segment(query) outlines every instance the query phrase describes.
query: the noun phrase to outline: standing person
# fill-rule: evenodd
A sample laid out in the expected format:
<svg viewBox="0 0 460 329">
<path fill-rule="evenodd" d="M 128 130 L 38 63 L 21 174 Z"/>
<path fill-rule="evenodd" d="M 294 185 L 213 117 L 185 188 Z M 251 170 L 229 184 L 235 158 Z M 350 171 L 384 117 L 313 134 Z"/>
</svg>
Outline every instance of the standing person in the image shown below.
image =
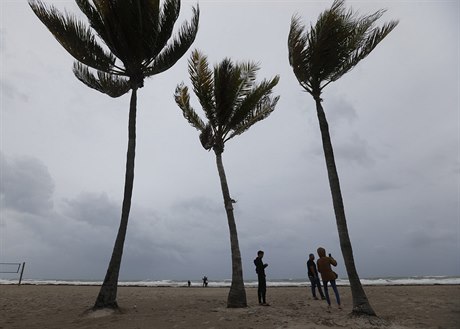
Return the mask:
<svg viewBox="0 0 460 329">
<path fill-rule="evenodd" d="M 202 280 L 203 280 L 203 287 L 207 287 L 208 285 L 208 279 L 205 275 Z"/>
<path fill-rule="evenodd" d="M 332 270 L 331 265 L 338 266 L 336 261 L 329 253 L 329 257 L 326 257 L 326 250 L 320 246 L 317 250 L 318 256 L 320 257 L 317 262 L 318 271 L 320 272 L 324 287 L 326 300 L 330 308 L 331 304 L 328 292 L 328 282 L 330 282 L 332 288 L 335 294 L 336 299 L 339 309 L 341 309 L 340 296 L 336 284 L 337 274 Z"/>
<path fill-rule="evenodd" d="M 265 268 L 269 265 L 263 263 L 262 259 L 264 255 L 264 252 L 260 249 L 257 253 L 257 258 L 254 259 L 254 263 L 256 267 L 256 272 L 258 276 L 258 297 L 259 305 L 265 306 L 269 306 L 269 305 L 266 301 L 266 281 Z"/>
<path fill-rule="evenodd" d="M 314 263 L 315 257 L 313 253 L 309 254 L 309 259 L 307 262 L 307 266 L 308 276 L 311 283 L 311 289 L 313 297 L 315 300 L 319 300 L 318 299 L 316 295 L 316 287 L 317 287 L 322 300 L 326 299 L 325 298 L 325 297 L 322 290 L 320 281 L 317 269 L 315 262 Z"/>
</svg>

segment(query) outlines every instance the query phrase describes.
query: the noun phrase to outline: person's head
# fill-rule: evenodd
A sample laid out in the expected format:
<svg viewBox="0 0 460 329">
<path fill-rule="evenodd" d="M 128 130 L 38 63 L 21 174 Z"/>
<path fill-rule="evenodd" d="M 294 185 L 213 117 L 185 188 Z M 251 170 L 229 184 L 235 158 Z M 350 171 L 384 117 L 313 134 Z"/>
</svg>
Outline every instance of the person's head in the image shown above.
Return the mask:
<svg viewBox="0 0 460 329">
<path fill-rule="evenodd" d="M 312 260 L 316 259 L 315 258 L 314 254 L 312 253 L 309 254 L 309 259 Z"/>
<path fill-rule="evenodd" d="M 260 258 L 262 258 L 264 254 L 264 251 L 260 250 L 257 252 L 257 256 Z"/>
<path fill-rule="evenodd" d="M 317 250 L 318 255 L 321 259 L 321 257 L 325 257 L 326 255 L 326 250 L 324 248 L 320 247 Z"/>
</svg>

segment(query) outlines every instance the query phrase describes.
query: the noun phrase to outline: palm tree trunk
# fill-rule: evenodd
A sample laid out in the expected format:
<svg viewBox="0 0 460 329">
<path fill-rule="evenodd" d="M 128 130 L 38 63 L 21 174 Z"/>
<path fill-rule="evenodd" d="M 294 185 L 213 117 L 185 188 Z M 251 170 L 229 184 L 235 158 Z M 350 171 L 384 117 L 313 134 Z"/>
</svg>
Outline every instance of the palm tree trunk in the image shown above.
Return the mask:
<svg viewBox="0 0 460 329">
<path fill-rule="evenodd" d="M 137 89 L 134 88 L 131 95 L 129 117 L 128 137 L 128 144 L 125 179 L 124 196 L 120 224 L 112 254 L 105 278 L 95 303 L 93 309 L 108 308 L 119 308 L 116 300 L 117 294 L 118 280 L 123 251 L 124 243 L 126 235 L 132 195 L 134 176 L 135 150 L 136 140 L 136 115 Z"/>
<path fill-rule="evenodd" d="M 353 307 L 352 314 L 357 315 L 365 314 L 374 316 L 376 315 L 369 302 L 362 286 L 355 266 L 351 242 L 349 237 L 341 190 L 330 137 L 327 120 L 319 97 L 315 97 L 317 112 L 322 138 L 323 147 L 327 168 L 334 209 L 339 236 L 340 244 L 350 284 L 353 301 Z"/>
<path fill-rule="evenodd" d="M 233 210 L 233 202 L 230 195 L 222 159 L 222 152 L 215 149 L 216 161 L 220 179 L 224 202 L 227 215 L 230 234 L 231 253 L 232 263 L 232 280 L 230 290 L 227 301 L 227 308 L 242 308 L 247 307 L 247 303 L 243 277 L 243 272 L 236 225 Z"/>
</svg>

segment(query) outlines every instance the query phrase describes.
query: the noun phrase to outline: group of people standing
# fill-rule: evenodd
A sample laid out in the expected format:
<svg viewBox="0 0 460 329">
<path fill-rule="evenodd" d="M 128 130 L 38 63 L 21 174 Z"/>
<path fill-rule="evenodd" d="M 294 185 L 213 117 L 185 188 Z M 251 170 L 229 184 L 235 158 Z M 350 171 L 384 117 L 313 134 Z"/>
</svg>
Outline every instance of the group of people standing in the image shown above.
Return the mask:
<svg viewBox="0 0 460 329">
<path fill-rule="evenodd" d="M 318 297 L 316 295 L 316 288 L 317 288 L 322 299 L 326 299 L 329 307 L 331 306 L 331 303 L 328 291 L 329 282 L 334 292 L 339 309 L 341 309 L 340 296 L 336 284 L 336 280 L 338 277 L 337 273 L 332 270 L 331 265 L 337 266 L 337 262 L 330 254 L 326 257 L 326 250 L 320 246 L 317 250 L 319 258 L 316 264 L 314 263 L 315 258 L 314 254 L 311 253 L 307 262 L 307 266 L 308 276 L 311 283 L 311 289 L 314 300 L 318 300 Z M 324 295 L 323 293 L 319 277 L 318 272 L 320 273 L 324 288 Z"/>
<path fill-rule="evenodd" d="M 331 304 L 328 291 L 329 282 L 334 292 L 339 309 L 341 309 L 340 296 L 336 284 L 337 274 L 332 269 L 330 265 L 337 266 L 337 262 L 330 254 L 326 257 L 326 250 L 320 246 L 317 250 L 319 258 L 315 264 L 315 258 L 314 254 L 310 254 L 307 263 L 307 270 L 311 285 L 311 289 L 314 300 L 320 300 L 316 295 L 316 288 L 318 290 L 322 300 L 326 300 L 329 308 Z M 253 260 L 256 267 L 256 272 L 258 276 L 258 297 L 259 305 L 266 306 L 270 306 L 266 301 L 266 281 L 265 268 L 269 265 L 262 262 L 264 253 L 261 249 L 257 253 L 257 258 Z M 321 279 L 323 283 L 324 291 L 324 295 L 318 273 L 318 271 L 321 275 Z"/>
</svg>

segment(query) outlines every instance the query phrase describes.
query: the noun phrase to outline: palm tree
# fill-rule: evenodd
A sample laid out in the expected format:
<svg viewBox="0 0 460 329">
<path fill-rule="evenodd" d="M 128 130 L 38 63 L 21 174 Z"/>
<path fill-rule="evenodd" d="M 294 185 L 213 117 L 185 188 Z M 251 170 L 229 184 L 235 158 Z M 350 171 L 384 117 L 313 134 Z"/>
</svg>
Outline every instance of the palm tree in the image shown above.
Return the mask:
<svg viewBox="0 0 460 329">
<path fill-rule="evenodd" d="M 238 63 L 234 64 L 230 59 L 225 59 L 211 71 L 208 64 L 206 56 L 196 50 L 192 52 L 189 62 L 189 72 L 194 91 L 198 98 L 207 119 L 206 124 L 190 105 L 190 97 L 188 89 L 183 83 L 177 86 L 175 93 L 175 101 L 183 112 L 184 116 L 193 127 L 200 131 L 199 137 L 202 145 L 205 149 L 214 151 L 223 195 L 224 205 L 227 215 L 230 237 L 232 265 L 232 282 L 227 301 L 227 308 L 241 308 L 247 306 L 243 277 L 243 272 L 236 225 L 233 210 L 234 201 L 231 197 L 222 160 L 222 155 L 225 143 L 234 137 L 243 133 L 255 123 L 264 119 L 273 112 L 280 96 L 271 98 L 272 90 L 279 80 L 278 76 L 270 80 L 264 80 L 260 83 L 256 83 L 256 73 L 259 68 L 257 64 L 250 62 Z"/>
<path fill-rule="evenodd" d="M 357 65 L 359 61 L 366 57 L 396 26 L 398 22 L 394 21 L 384 24 L 382 28 L 374 27 L 374 23 L 383 15 L 384 9 L 366 16 L 359 16 L 351 10 L 345 11 L 343 0 L 335 0 L 331 8 L 320 14 L 315 26 L 311 26 L 309 32 L 301 25 L 299 17 L 292 18 L 288 40 L 289 61 L 300 84 L 315 100 L 327 169 L 341 248 L 351 288 L 353 299 L 353 314 L 358 315 L 364 314 L 375 315 L 373 310 L 361 285 L 355 266 L 352 248 L 349 236 L 342 197 L 327 120 L 322 105 L 321 93 L 328 84 L 338 79 Z"/>
<path fill-rule="evenodd" d="M 180 11 L 180 0 L 165 0 L 161 8 L 159 0 L 75 0 L 80 9 L 89 21 L 89 26 L 66 13 L 62 14 L 55 7 L 47 6 L 39 0 L 28 0 L 30 7 L 63 47 L 76 59 L 73 68 L 74 75 L 86 85 L 112 97 L 118 97 L 131 90 L 131 96 L 129 113 L 128 142 L 124 194 L 120 224 L 112 254 L 105 278 L 93 308 L 117 308 L 117 291 L 118 279 L 131 204 L 134 176 L 134 168 L 136 133 L 136 114 L 137 90 L 144 86 L 144 79 L 162 72 L 173 66 L 185 53 L 194 41 L 198 28 L 199 8 L 193 8 L 192 22 L 183 24 L 177 36 L 171 41 L 172 32 Z"/>
</svg>

